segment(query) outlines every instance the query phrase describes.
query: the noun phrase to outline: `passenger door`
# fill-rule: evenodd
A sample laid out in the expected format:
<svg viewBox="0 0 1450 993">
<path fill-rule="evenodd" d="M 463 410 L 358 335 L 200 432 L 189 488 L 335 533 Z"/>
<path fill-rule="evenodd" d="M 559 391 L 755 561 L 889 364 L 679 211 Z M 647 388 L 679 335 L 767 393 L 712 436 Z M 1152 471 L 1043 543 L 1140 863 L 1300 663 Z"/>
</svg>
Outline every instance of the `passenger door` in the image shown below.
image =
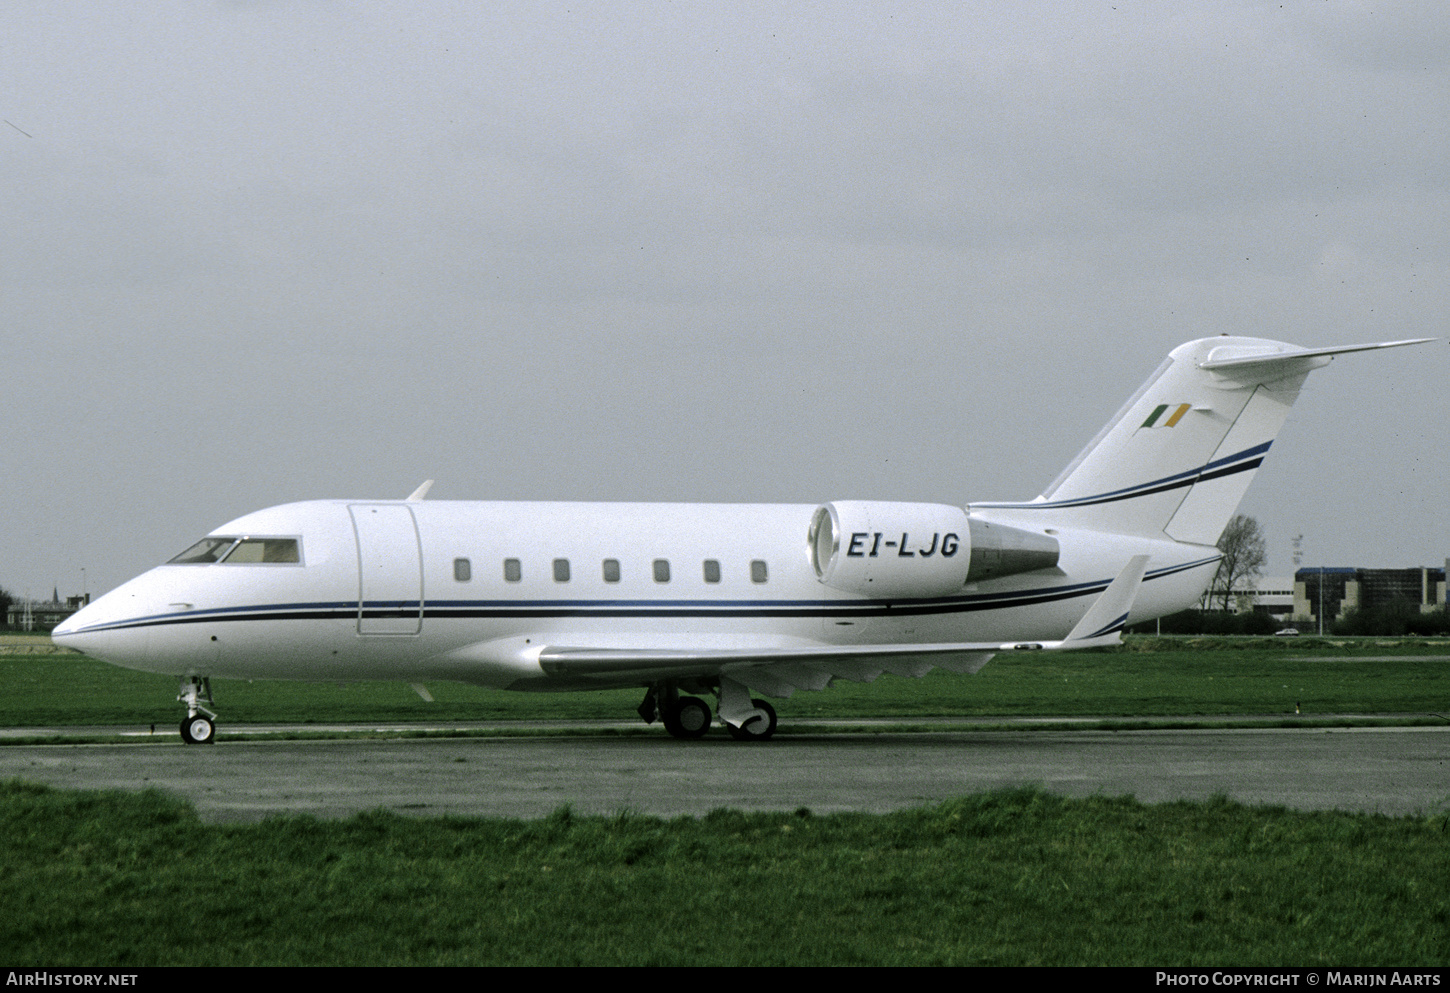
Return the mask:
<svg viewBox="0 0 1450 993">
<path fill-rule="evenodd" d="M 358 633 L 362 635 L 415 635 L 420 632 L 423 607 L 423 574 L 419 536 L 411 508 L 402 504 L 351 504 L 349 510 L 353 521 L 358 550 L 359 576 Z"/>
</svg>

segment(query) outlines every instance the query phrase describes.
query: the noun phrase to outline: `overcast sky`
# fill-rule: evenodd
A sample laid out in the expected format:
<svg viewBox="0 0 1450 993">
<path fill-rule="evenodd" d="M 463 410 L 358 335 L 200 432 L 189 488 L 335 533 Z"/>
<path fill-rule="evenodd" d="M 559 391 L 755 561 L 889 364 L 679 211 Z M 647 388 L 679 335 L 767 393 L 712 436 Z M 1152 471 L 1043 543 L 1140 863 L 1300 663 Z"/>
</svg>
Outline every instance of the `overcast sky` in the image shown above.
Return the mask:
<svg viewBox="0 0 1450 993">
<path fill-rule="evenodd" d="M 1446 334 L 1450 300 L 1450 6 L 1442 2 L 718 3 L 21 2 L 0 13 L 0 336 L 5 440 L 0 458 L 0 584 L 20 594 L 104 592 L 243 512 L 297 499 L 401 497 L 433 477 L 432 498 L 755 501 L 1031 499 L 1179 342 L 1225 331 L 1315 346 Z M 1290 539 L 1303 533 L 1306 565 L 1438 566 L 1450 552 L 1449 347 L 1444 343 L 1343 358 L 1314 374 L 1243 506 L 1268 532 L 1271 574 L 1291 571 Z"/>
</svg>

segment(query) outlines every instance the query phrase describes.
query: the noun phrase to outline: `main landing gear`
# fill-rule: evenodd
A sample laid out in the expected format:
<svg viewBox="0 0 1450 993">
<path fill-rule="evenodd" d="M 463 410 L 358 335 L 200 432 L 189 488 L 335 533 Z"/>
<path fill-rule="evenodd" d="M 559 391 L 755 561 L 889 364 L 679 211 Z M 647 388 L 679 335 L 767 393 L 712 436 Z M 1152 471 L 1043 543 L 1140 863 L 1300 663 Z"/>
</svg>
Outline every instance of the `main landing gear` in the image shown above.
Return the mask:
<svg viewBox="0 0 1450 993">
<path fill-rule="evenodd" d="M 766 741 L 772 737 L 777 727 L 777 716 L 771 704 L 761 698 L 755 698 L 750 701 L 753 709 L 761 711 L 760 716 L 752 716 L 738 726 L 725 723 L 727 731 L 735 741 Z"/>
<path fill-rule="evenodd" d="M 700 738 L 709 730 L 713 717 L 709 703 L 693 695 L 679 698 L 665 709 L 662 716 L 665 728 L 672 736 L 682 739 Z"/>
<path fill-rule="evenodd" d="M 647 724 L 659 718 L 672 737 L 685 740 L 703 737 L 711 726 L 713 717 L 710 705 L 700 697 L 681 694 L 677 683 L 661 683 L 650 687 L 638 711 Z M 738 741 L 764 741 L 772 738 L 777 726 L 777 716 L 772 706 L 763 699 L 749 697 L 748 687 L 722 677 L 717 687 L 706 687 L 696 692 L 714 690 L 719 699 L 718 714 L 730 737 Z"/>
<path fill-rule="evenodd" d="M 187 705 L 187 717 L 181 722 L 180 733 L 183 741 L 188 744 L 204 744 L 213 743 L 215 738 L 215 713 L 203 705 L 213 703 L 208 677 L 189 676 L 181 678 L 178 700 Z"/>
</svg>

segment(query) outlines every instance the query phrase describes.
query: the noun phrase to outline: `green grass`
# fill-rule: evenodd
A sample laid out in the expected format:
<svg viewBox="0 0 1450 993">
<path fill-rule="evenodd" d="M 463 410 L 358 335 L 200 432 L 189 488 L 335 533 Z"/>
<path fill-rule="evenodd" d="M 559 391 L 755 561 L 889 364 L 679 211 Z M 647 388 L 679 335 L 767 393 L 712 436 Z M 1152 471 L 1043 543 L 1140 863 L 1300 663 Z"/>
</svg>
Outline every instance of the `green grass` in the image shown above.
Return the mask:
<svg viewBox="0 0 1450 993">
<path fill-rule="evenodd" d="M 11 965 L 436 964 L 905 964 L 1446 965 L 1450 955 L 1450 861 L 1445 856 L 1450 815 L 1409 818 L 1248 808 L 1226 801 L 1145 806 L 1126 798 L 1063 799 L 1030 790 L 987 794 L 887 816 L 715 812 L 703 818 L 583 817 L 564 809 L 543 820 L 411 819 L 379 811 L 336 822 L 289 816 L 249 825 L 204 825 L 189 805 L 158 793 L 77 793 L 11 781 L 0 785 L 0 950 Z M 1119 652 L 1001 655 L 976 676 L 891 677 L 777 701 L 781 716 L 900 717 L 902 724 L 937 716 L 1107 715 L 1125 719 L 1170 715 L 1309 712 L 1450 712 L 1444 675 L 1450 662 L 1414 657 L 1450 653 L 1444 643 L 1136 639 Z M 640 692 L 512 694 L 447 683 L 428 683 L 437 703 L 426 703 L 401 683 L 333 685 L 213 680 L 223 723 L 630 717 Z M 175 679 L 118 669 L 74 655 L 0 655 L 0 726 L 175 723 Z M 1298 655 L 1334 655 L 1334 662 L 1293 662 Z"/>
<path fill-rule="evenodd" d="M 1450 661 L 1422 656 L 1450 654 L 1450 645 L 1440 641 L 1341 641 L 1250 639 L 1134 639 L 1123 650 L 1074 653 L 1021 652 L 1000 655 L 974 677 L 934 672 L 919 681 L 885 674 L 872 684 L 841 683 L 823 692 L 801 692 L 774 703 L 787 729 L 791 716 L 918 718 L 952 716 L 1100 716 L 1128 718 L 1233 714 L 1315 714 L 1354 713 L 1450 713 Z M 404 683 L 362 682 L 343 685 L 215 679 L 213 687 L 222 723 L 369 721 L 410 722 L 567 718 L 630 719 L 643 693 L 639 689 L 555 694 L 510 693 L 445 682 L 427 684 L 436 702 L 426 703 Z M 181 718 L 174 678 L 120 669 L 71 654 L 0 654 L 0 726 L 171 725 Z M 1334 656 L 1336 661 L 1295 661 L 1300 655 Z M 1392 661 L 1369 661 L 1365 656 L 1402 656 Z"/>
<path fill-rule="evenodd" d="M 1445 858 L 1447 817 L 1406 818 L 1248 808 L 1224 800 L 1147 806 L 1125 798 L 1066 799 L 1024 790 L 973 796 L 893 815 L 750 814 L 720 810 L 701 818 L 581 817 L 564 808 L 543 820 L 410 819 L 379 811 L 333 822 L 291 816 L 243 826 L 203 825 L 189 806 L 160 794 L 78 793 L 13 782 L 0 785 L 0 944 L 10 965 L 518 964 L 700 965 L 905 964 L 1445 965 L 1450 959 L 1450 860 Z"/>
</svg>

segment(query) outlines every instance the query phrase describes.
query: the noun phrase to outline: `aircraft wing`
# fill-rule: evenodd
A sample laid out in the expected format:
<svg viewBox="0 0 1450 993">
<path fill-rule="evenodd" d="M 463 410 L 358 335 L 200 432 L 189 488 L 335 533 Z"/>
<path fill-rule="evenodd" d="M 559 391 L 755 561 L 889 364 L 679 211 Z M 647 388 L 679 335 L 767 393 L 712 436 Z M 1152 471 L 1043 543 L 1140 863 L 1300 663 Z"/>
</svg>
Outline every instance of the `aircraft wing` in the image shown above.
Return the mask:
<svg viewBox="0 0 1450 993">
<path fill-rule="evenodd" d="M 968 644 L 831 646 L 767 649 L 647 650 L 547 647 L 539 654 L 540 667 L 550 675 L 577 677 L 614 677 L 628 675 L 671 677 L 729 674 L 733 678 L 774 696 L 788 696 L 796 689 L 823 689 L 835 678 L 868 683 L 884 672 L 919 678 L 935 666 L 962 673 L 976 673 L 997 651 L 1018 646 Z"/>
<path fill-rule="evenodd" d="M 1149 555 L 1134 556 L 1064 640 L 1045 641 L 896 644 L 690 649 L 644 649 L 549 646 L 542 649 L 537 659 L 543 671 L 554 676 L 616 678 L 626 676 L 667 677 L 725 675 L 772 696 L 788 697 L 796 689 L 822 690 L 835 678 L 868 683 L 884 672 L 919 678 L 935 667 L 962 674 L 976 673 L 998 652 L 1032 650 L 1071 650 L 1117 644 L 1144 575 Z"/>
</svg>

